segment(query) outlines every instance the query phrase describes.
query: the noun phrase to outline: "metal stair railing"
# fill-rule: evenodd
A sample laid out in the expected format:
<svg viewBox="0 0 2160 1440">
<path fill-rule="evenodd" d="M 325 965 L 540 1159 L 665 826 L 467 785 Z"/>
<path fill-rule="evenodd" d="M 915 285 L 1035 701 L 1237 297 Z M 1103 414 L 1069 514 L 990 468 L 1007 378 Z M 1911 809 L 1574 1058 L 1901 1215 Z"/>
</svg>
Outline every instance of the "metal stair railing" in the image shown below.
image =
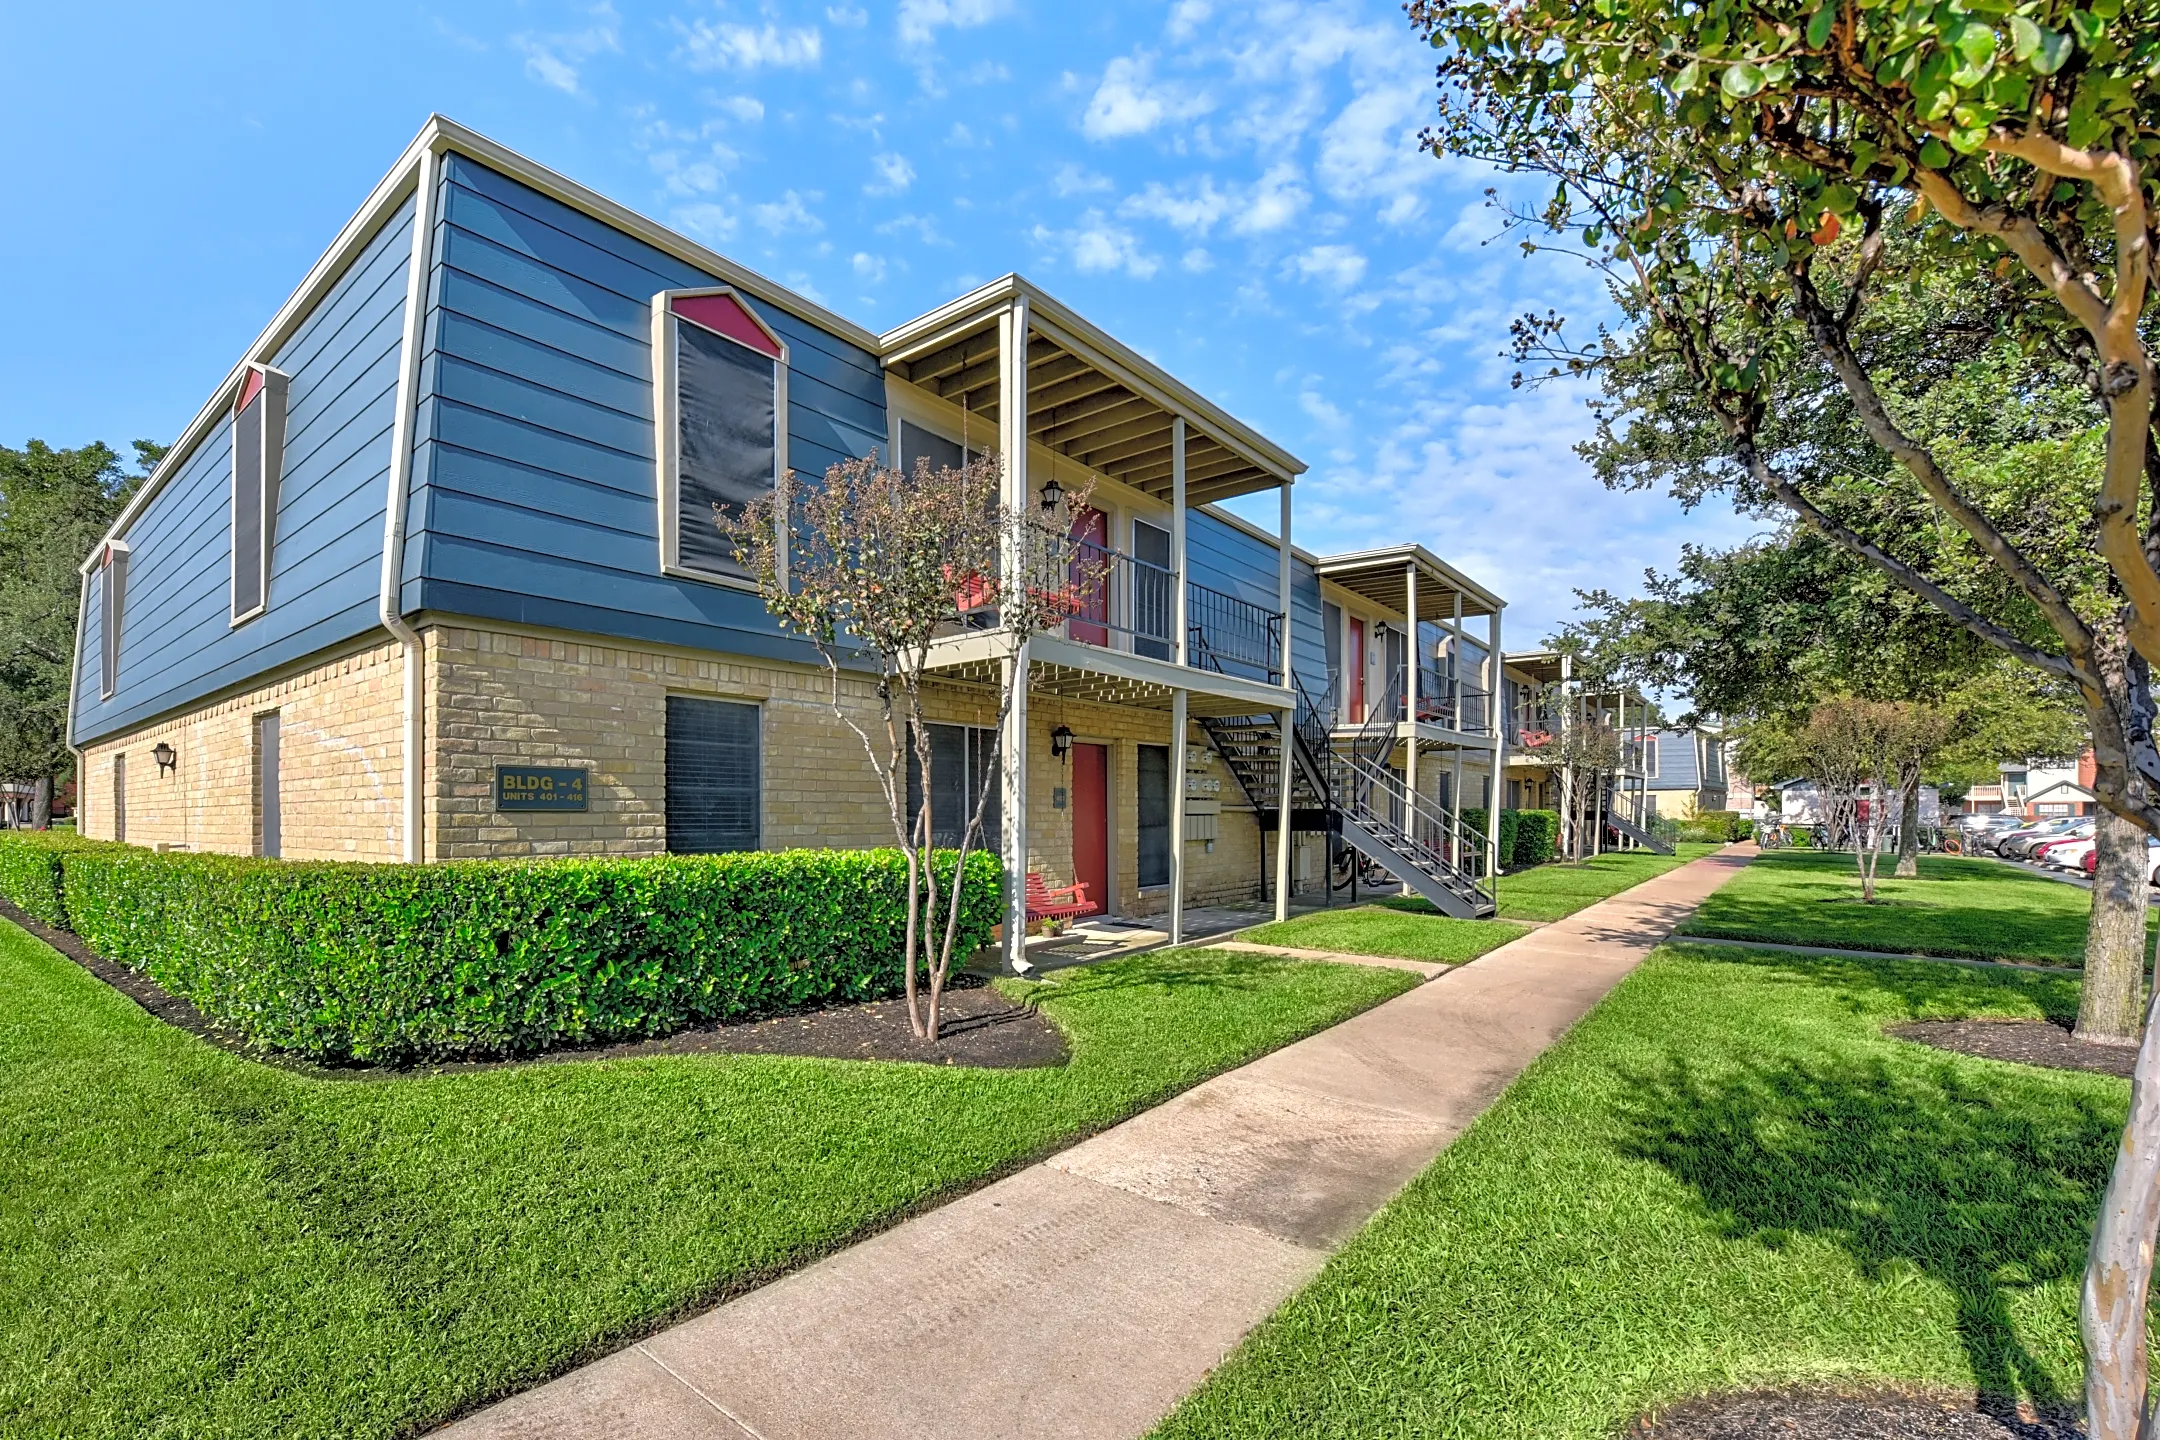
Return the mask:
<svg viewBox="0 0 2160 1440">
<path fill-rule="evenodd" d="M 1459 838 L 1466 842 L 1475 832 L 1466 833 L 1453 812 L 1409 788 L 1391 770 L 1353 755 L 1335 756 L 1336 792 L 1343 811 L 1403 860 L 1471 906 L 1488 911 L 1497 907 L 1496 893 L 1484 870 L 1484 846 L 1462 843 L 1462 855 L 1453 854 Z M 1374 803 L 1376 797 L 1385 801 L 1385 811 Z"/>
</svg>

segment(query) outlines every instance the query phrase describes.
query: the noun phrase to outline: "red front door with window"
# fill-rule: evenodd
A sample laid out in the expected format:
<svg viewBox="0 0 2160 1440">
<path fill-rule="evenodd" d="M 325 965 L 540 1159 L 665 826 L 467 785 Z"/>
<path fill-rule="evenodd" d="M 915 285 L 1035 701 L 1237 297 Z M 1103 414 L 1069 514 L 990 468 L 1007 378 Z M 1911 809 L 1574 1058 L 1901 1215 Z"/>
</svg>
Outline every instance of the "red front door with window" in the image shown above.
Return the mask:
<svg viewBox="0 0 2160 1440">
<path fill-rule="evenodd" d="M 1353 619 L 1348 622 L 1349 643 L 1348 672 L 1348 718 L 1351 723 L 1362 723 L 1366 717 L 1365 680 L 1366 662 L 1365 645 L 1366 635 L 1364 622 Z"/>
<path fill-rule="evenodd" d="M 1077 742 L 1072 748 L 1070 813 L 1072 818 L 1074 881 L 1086 885 L 1085 899 L 1108 910 L 1108 861 L 1107 746 Z"/>
<path fill-rule="evenodd" d="M 1092 508 L 1084 508 L 1074 515 L 1071 535 L 1086 544 L 1074 557 L 1068 581 L 1072 588 L 1072 617 L 1067 636 L 1076 641 L 1105 646 L 1109 645 L 1109 602 L 1110 578 L 1103 570 L 1108 557 L 1107 516 Z"/>
</svg>

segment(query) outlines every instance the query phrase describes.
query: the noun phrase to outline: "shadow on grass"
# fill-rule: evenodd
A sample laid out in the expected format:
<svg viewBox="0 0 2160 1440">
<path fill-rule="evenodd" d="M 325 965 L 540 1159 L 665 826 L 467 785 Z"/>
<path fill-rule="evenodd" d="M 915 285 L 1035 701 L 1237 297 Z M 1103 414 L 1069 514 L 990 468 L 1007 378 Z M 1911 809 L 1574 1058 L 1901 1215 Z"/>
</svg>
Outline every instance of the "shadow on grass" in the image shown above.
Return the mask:
<svg viewBox="0 0 2160 1440">
<path fill-rule="evenodd" d="M 1667 948 L 1700 959 L 1752 970 L 1762 977 L 1833 992 L 1852 1013 L 1873 1015 L 1886 1025 L 1915 1020 L 1982 1018 L 2033 1018 L 2032 1011 L 2050 1022 L 2069 1026 L 2077 1018 L 2081 974 L 2066 967 L 2062 974 L 1973 963 L 1827 955 L 1800 955 L 1721 947 L 1715 938 L 1676 936 Z M 1990 994 L 2001 997 L 2000 1004 L 1986 1003 Z"/>
<path fill-rule="evenodd" d="M 2106 1182 L 2121 1123 L 2119 1111 L 2098 1097 L 2043 1085 L 2009 1087 L 1972 1083 L 1953 1064 L 1893 1066 L 1875 1057 L 1842 1062 L 1768 1058 L 1708 1070 L 1674 1059 L 1660 1070 L 1628 1076 L 1623 1152 L 1654 1162 L 1694 1191 L 1709 1219 L 1725 1236 L 1777 1248 L 1805 1236 L 1838 1246 L 1876 1281 L 1917 1273 L 1941 1283 L 1954 1299 L 1958 1333 L 1981 1392 L 2059 1405 L 2069 1399 L 2018 1337 L 2010 1312 L 2011 1292 L 2080 1273 L 2089 1225 Z"/>
<path fill-rule="evenodd" d="M 1269 977 L 1297 961 L 1206 949 L 1204 941 L 1190 951 L 1155 952 L 1136 962 L 1111 961 L 1055 969 L 1044 979 L 1022 981 L 1029 1004 L 1047 998 L 1071 998 L 1139 988 L 1257 991 L 1268 987 Z M 1163 958 L 1167 953 L 1191 958 L 1175 962 Z"/>
</svg>

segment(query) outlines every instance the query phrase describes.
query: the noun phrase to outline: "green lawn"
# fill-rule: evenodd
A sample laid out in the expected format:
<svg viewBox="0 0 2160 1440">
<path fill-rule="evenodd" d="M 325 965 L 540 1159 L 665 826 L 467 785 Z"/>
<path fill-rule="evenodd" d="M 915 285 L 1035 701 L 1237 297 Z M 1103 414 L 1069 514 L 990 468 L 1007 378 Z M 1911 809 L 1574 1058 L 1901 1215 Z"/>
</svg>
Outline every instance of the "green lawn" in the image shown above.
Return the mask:
<svg viewBox="0 0 2160 1440">
<path fill-rule="evenodd" d="M 1991 860 L 1923 856 L 1918 879 L 1879 881 L 1877 905 L 1862 904 L 1853 856 L 1809 852 L 1776 852 L 1762 856 L 1707 900 L 1680 929 L 1690 935 L 1958 956 L 2076 964 L 2081 961 L 2090 903 L 2086 890 Z M 1886 876 L 1893 864 L 1886 857 L 1881 870 Z"/>
<path fill-rule="evenodd" d="M 1505 922 L 1464 920 L 1430 913 L 1430 907 L 1420 899 L 1427 914 L 1374 905 L 1325 909 L 1241 932 L 1240 938 L 1249 942 L 1377 956 L 1455 963 L 1470 960 L 1528 932 L 1529 927 Z"/>
<path fill-rule="evenodd" d="M 1653 877 L 1725 848 L 1713 843 L 1681 841 L 1674 856 L 1663 856 L 1647 850 L 1608 853 L 1578 864 L 1555 862 L 1500 876 L 1498 883 L 1499 914 L 1502 919 L 1541 922 L 1558 920 Z M 1395 897 L 1378 900 L 1378 904 L 1412 913 L 1434 914 L 1433 906 L 1419 897 Z"/>
<path fill-rule="evenodd" d="M 1160 1428 L 1162 1440 L 1295 1436 L 1553 1440 L 1612 1436 L 1643 1407 L 1729 1386 L 1867 1378 L 2074 1401 L 2080 1370 L 2075 1306 L 2086 1241 L 2127 1105 L 2126 1081 L 1979 1061 L 1888 1039 L 1880 1027 L 1914 1017 L 2072 1015 L 2075 977 L 1885 960 L 1841 960 L 1675 945 L 1660 950 L 1536 1065 Z"/>
<path fill-rule="evenodd" d="M 1060 974 L 1031 991 L 1071 1037 L 1074 1056 L 1065 1068 L 1003 1072 L 749 1056 L 675 1056 L 374 1080 L 313 1078 L 253 1064 L 162 1025 L 17 929 L 0 922 L 0 1432 L 10 1436 L 413 1436 L 456 1411 L 529 1384 L 848 1239 L 851 1235 L 1406 989 L 1416 977 L 1387 970 L 1189 950 Z"/>
</svg>

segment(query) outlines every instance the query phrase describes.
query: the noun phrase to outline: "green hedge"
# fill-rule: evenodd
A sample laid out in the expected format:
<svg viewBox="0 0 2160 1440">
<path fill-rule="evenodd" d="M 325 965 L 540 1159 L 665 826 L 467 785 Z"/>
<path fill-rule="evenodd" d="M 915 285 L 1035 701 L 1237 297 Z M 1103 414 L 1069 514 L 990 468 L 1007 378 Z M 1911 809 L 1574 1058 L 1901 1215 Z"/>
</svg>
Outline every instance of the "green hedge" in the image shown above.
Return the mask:
<svg viewBox="0 0 2160 1440">
<path fill-rule="evenodd" d="M 1503 868 L 1517 863 L 1514 858 L 1518 839 L 1519 811 L 1503 809 L 1499 813 L 1498 852 Z M 1488 811 L 1482 807 L 1466 807 L 1460 813 L 1461 824 L 1466 832 L 1482 837 L 1488 834 Z"/>
<path fill-rule="evenodd" d="M 111 843 L 79 839 L 70 831 L 0 831 L 0 898 L 6 899 L 34 918 L 54 927 L 66 928 L 61 856 L 66 852 L 106 847 Z M 124 851 L 124 846 L 110 846 Z"/>
<path fill-rule="evenodd" d="M 154 853 L 128 846 L 0 836 L 0 892 L 33 914 L 51 903 L 51 857 L 59 859 L 59 919 L 97 954 L 140 971 L 255 1043 L 328 1061 L 387 1062 L 529 1052 L 553 1045 L 651 1037 L 692 1023 L 894 995 L 901 987 L 906 863 L 898 850 L 756 852 L 727 855 L 387 866 Z M 1001 916 L 1001 875 L 995 857 L 970 856 L 957 954 L 985 945 Z"/>
<path fill-rule="evenodd" d="M 1517 866 L 1529 866 L 1547 863 L 1556 856 L 1560 820 L 1557 812 L 1540 810 L 1516 811 L 1516 837 L 1512 862 Z"/>
</svg>

